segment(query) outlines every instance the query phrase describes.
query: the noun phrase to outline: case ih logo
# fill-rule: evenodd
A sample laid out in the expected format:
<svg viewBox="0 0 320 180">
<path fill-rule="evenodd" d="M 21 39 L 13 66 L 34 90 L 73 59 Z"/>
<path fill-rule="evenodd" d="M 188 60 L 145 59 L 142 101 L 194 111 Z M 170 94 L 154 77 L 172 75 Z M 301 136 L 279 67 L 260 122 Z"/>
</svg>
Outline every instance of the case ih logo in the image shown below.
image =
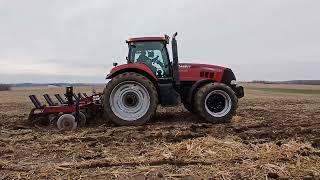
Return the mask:
<svg viewBox="0 0 320 180">
<path fill-rule="evenodd" d="M 222 72 L 223 70 L 224 69 L 217 68 L 205 67 L 199 66 L 197 67 L 192 67 L 195 68 L 199 68 L 205 70 L 216 72 Z"/>
<path fill-rule="evenodd" d="M 184 69 L 186 69 L 191 68 L 191 65 L 183 64 L 181 64 L 180 63 L 179 68 Z"/>
<path fill-rule="evenodd" d="M 179 64 L 179 69 L 186 70 L 191 68 L 194 69 L 200 69 L 210 71 L 217 72 L 221 72 L 224 70 L 220 68 L 217 68 L 209 67 L 197 65 L 185 64 Z"/>
</svg>

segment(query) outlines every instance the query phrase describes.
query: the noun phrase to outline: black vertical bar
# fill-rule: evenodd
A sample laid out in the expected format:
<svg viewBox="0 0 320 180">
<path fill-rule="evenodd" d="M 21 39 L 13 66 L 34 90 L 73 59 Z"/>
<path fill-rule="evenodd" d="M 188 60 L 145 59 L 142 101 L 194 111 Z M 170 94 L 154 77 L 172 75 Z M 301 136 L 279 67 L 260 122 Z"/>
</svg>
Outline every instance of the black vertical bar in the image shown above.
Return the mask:
<svg viewBox="0 0 320 180">
<path fill-rule="evenodd" d="M 73 87 L 72 86 L 68 86 L 67 88 L 66 86 L 66 94 L 65 94 L 67 98 L 68 102 L 68 105 L 73 105 L 74 104 L 73 99 Z"/>
</svg>

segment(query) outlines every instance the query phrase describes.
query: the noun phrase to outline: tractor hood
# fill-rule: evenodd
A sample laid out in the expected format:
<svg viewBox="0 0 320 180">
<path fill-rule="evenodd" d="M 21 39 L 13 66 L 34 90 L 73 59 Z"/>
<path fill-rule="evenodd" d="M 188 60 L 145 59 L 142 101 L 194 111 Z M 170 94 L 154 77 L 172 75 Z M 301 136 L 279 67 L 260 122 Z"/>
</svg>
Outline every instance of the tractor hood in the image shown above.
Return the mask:
<svg viewBox="0 0 320 180">
<path fill-rule="evenodd" d="M 204 64 L 188 63 L 179 63 L 179 67 L 180 71 L 191 69 L 201 69 L 217 72 L 222 71 L 226 68 L 225 67 L 214 65 Z"/>
<path fill-rule="evenodd" d="M 224 67 L 215 65 L 203 64 L 183 63 L 179 63 L 179 75 L 180 81 L 192 81 L 192 82 L 205 79 L 209 79 L 215 82 L 221 82 L 227 84 L 232 84 L 231 81 L 236 80 L 234 74 L 231 69 Z M 157 80 L 157 78 L 151 70 L 144 64 L 138 64 L 132 63 L 134 64 L 125 64 L 114 67 L 111 71 L 109 75 L 105 78 L 110 79 L 119 74 L 124 72 L 131 71 L 144 74 L 145 75 L 147 75 L 155 80 Z"/>
<path fill-rule="evenodd" d="M 225 71 L 229 71 L 233 74 L 233 73 L 231 70 L 225 67 L 214 65 L 205 64 L 187 63 L 180 63 L 179 66 L 180 77 L 181 81 L 197 81 L 203 79 L 211 79 L 216 82 L 221 82 L 223 79 L 224 73 Z M 234 75 L 233 75 L 232 80 L 234 79 L 235 81 Z"/>
</svg>

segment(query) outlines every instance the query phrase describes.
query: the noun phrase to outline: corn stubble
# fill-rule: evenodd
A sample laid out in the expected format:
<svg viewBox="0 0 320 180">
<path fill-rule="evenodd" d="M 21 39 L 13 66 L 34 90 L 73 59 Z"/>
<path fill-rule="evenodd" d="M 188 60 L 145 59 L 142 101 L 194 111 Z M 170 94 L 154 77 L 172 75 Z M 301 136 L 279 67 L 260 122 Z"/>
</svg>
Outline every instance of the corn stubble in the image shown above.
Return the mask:
<svg viewBox="0 0 320 180">
<path fill-rule="evenodd" d="M 176 108 L 159 108 L 156 116 L 147 125 L 138 127 L 112 127 L 112 123 L 101 120 L 90 123 L 88 127 L 78 129 L 72 132 L 59 132 L 53 127 L 33 127 L 26 119 L 32 105 L 27 98 L 27 94 L 36 94 L 40 96 L 44 92 L 55 93 L 64 90 L 56 89 L 40 88 L 36 89 L 15 89 L 9 92 L 1 92 L 0 117 L 1 132 L 0 137 L 0 179 L 20 178 L 39 179 L 47 178 L 54 179 L 59 177 L 77 179 L 106 179 L 113 178 L 136 179 L 146 178 L 155 179 L 173 179 L 186 178 L 195 179 L 211 177 L 215 179 L 253 179 L 280 178 L 289 179 L 312 178 L 316 179 L 320 177 L 320 97 L 307 95 L 288 95 L 274 93 L 270 94 L 248 89 L 245 99 L 240 99 L 238 113 L 231 123 L 223 124 L 207 124 L 202 122 L 195 116 L 191 114 L 182 107 Z M 90 93 L 90 88 L 79 88 L 76 90 Z"/>
</svg>

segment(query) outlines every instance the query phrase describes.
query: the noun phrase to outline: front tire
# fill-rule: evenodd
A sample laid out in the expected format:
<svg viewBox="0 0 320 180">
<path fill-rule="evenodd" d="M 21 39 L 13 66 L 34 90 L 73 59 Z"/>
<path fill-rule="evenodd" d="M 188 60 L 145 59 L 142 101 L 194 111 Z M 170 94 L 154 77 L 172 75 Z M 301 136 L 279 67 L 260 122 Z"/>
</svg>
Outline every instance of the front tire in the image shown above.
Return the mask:
<svg viewBox="0 0 320 180">
<path fill-rule="evenodd" d="M 212 123 L 222 123 L 230 121 L 236 113 L 237 105 L 238 100 L 234 92 L 231 88 L 224 84 L 218 83 L 211 83 L 206 85 L 198 90 L 195 96 L 195 107 L 199 115 L 205 120 Z"/>
<path fill-rule="evenodd" d="M 106 115 L 116 124 L 122 126 L 136 126 L 144 124 L 148 121 L 156 111 L 158 103 L 158 94 L 156 88 L 150 80 L 144 76 L 136 73 L 131 72 L 127 72 L 119 75 L 113 78 L 107 85 L 104 91 L 103 100 L 103 104 Z"/>
</svg>

